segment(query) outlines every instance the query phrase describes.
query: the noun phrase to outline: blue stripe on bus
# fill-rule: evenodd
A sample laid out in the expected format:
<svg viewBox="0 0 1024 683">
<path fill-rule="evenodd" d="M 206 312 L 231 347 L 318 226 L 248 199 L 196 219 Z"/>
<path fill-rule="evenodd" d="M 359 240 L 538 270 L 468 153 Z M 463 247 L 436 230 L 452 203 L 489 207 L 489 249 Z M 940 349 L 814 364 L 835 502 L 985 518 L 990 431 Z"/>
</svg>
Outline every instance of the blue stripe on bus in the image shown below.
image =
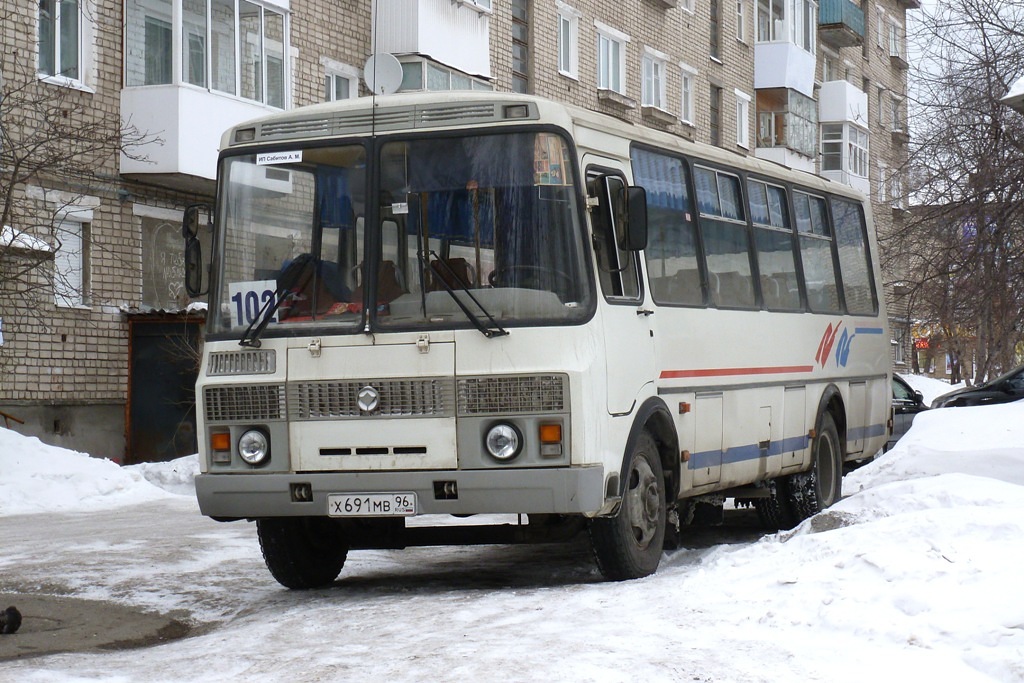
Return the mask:
<svg viewBox="0 0 1024 683">
<path fill-rule="evenodd" d="M 689 470 L 694 470 L 755 460 L 764 457 L 801 450 L 809 446 L 809 437 L 805 435 L 792 437 L 777 441 L 770 442 L 768 449 L 762 450 L 758 444 L 751 444 L 729 448 L 724 453 L 720 450 L 705 451 L 692 454 L 688 464 Z M 854 441 L 875 436 L 885 435 L 885 424 L 874 424 L 866 427 L 849 429 L 846 439 Z"/>
<path fill-rule="evenodd" d="M 855 334 L 883 334 L 884 331 L 883 328 L 861 328 L 859 327 L 854 330 Z"/>
</svg>

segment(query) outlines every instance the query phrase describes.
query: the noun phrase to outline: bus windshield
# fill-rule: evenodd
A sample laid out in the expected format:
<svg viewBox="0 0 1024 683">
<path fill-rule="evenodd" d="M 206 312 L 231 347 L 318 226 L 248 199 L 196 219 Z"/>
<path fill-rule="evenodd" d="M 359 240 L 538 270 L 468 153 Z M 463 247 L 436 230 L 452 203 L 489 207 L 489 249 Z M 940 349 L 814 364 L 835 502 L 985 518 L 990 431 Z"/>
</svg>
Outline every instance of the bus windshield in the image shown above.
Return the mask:
<svg viewBox="0 0 1024 683">
<path fill-rule="evenodd" d="M 242 334 L 249 326 L 267 317 L 265 336 L 311 326 L 341 333 L 383 328 L 439 329 L 478 326 L 484 317 L 498 325 L 574 323 L 588 318 L 594 303 L 583 237 L 576 177 L 568 143 L 555 133 L 521 133 L 387 140 L 374 147 L 362 142 L 231 156 L 222 161 L 218 224 L 220 228 L 209 323 L 211 332 Z M 371 149 L 376 149 L 376 163 L 366 163 Z M 367 195 L 370 187 L 378 188 L 375 201 Z M 378 170 L 373 183 L 368 169 Z"/>
</svg>

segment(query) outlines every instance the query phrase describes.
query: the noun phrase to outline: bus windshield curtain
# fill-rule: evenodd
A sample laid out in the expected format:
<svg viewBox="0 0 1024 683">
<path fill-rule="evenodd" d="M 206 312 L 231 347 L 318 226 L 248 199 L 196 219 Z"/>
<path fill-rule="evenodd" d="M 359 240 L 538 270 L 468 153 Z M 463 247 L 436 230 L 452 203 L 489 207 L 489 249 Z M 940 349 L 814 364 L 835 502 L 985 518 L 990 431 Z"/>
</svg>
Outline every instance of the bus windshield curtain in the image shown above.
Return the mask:
<svg viewBox="0 0 1024 683">
<path fill-rule="evenodd" d="M 351 228 L 354 223 L 354 210 L 349 188 L 348 169 L 332 167 L 317 167 L 316 176 L 318 199 L 317 203 L 320 224 L 323 229 L 336 228 Z"/>
</svg>

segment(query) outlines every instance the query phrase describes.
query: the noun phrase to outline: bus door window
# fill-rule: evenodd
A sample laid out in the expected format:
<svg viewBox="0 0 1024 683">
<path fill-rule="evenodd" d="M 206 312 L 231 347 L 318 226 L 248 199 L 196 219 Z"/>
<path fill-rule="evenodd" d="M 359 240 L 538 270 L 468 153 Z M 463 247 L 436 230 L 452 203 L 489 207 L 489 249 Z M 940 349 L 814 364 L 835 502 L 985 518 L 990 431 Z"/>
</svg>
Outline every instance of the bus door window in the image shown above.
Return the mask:
<svg viewBox="0 0 1024 683">
<path fill-rule="evenodd" d="M 645 254 L 652 298 L 660 304 L 705 305 L 705 299 L 700 270 L 700 255 L 694 210 L 689 190 L 688 169 L 683 160 L 642 149 L 634 149 L 632 155 L 634 180 L 646 189 L 648 209 L 648 243 Z"/>
<path fill-rule="evenodd" d="M 717 306 L 731 308 L 754 308 L 756 303 L 750 245 L 750 236 L 746 221 L 739 177 L 704 167 L 696 167 L 694 173 L 703 243 L 705 249 L 711 301 Z"/>
<path fill-rule="evenodd" d="M 598 274 L 604 296 L 609 299 L 625 299 L 633 301 L 640 299 L 639 275 L 635 253 L 625 249 L 626 204 L 627 190 L 624 179 L 618 175 L 607 175 L 596 169 L 588 169 L 587 186 L 588 196 L 598 198 L 598 206 L 591 213 L 593 229 L 593 243 L 597 259 Z"/>
<path fill-rule="evenodd" d="M 836 232 L 839 260 L 845 300 L 848 314 L 874 315 L 878 309 L 877 295 L 874 289 L 870 255 L 868 251 L 865 222 L 862 207 L 858 204 L 848 200 L 831 197 L 830 201 Z"/>
</svg>

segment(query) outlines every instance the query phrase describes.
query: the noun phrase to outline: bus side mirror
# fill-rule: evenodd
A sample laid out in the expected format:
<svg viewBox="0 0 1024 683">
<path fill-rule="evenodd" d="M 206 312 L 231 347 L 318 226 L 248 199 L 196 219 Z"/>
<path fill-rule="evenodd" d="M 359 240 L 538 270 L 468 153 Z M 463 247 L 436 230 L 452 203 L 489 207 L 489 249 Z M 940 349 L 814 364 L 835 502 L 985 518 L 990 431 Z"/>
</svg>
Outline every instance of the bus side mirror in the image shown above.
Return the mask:
<svg viewBox="0 0 1024 683">
<path fill-rule="evenodd" d="M 630 251 L 639 251 L 646 248 L 648 237 L 647 204 L 645 188 L 638 186 L 629 186 L 627 190 L 627 222 L 625 234 L 625 248 Z"/>
<path fill-rule="evenodd" d="M 212 214 L 211 207 L 204 204 L 192 204 L 185 209 L 182 222 L 182 234 L 185 240 L 184 255 L 185 266 L 184 283 L 186 291 L 190 297 L 197 297 L 206 294 L 208 283 L 205 282 L 201 243 L 199 237 L 201 222 L 201 215 L 205 213 L 208 216 Z M 206 227 L 210 228 L 209 223 L 205 223 Z"/>
</svg>

